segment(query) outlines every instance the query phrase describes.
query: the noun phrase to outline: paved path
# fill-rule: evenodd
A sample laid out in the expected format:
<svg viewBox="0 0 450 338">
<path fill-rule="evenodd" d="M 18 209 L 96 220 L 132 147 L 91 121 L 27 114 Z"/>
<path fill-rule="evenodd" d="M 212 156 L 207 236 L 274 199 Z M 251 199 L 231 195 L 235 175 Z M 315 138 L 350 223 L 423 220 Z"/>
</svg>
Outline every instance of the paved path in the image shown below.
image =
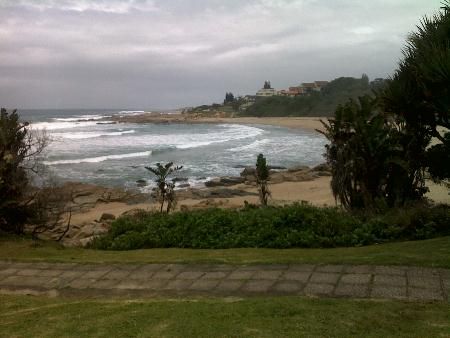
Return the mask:
<svg viewBox="0 0 450 338">
<path fill-rule="evenodd" d="M 305 264 L 267 265 L 236 265 L 150 264 L 108 264 L 32 263 L 15 263 L 0 261 L 0 291 L 38 294 L 99 296 L 108 295 L 135 295 L 139 296 L 168 295 L 246 296 L 253 295 L 299 295 L 329 297 L 374 298 L 389 299 L 449 301 L 450 285 L 450 270 L 395 266 L 310 265 Z"/>
</svg>

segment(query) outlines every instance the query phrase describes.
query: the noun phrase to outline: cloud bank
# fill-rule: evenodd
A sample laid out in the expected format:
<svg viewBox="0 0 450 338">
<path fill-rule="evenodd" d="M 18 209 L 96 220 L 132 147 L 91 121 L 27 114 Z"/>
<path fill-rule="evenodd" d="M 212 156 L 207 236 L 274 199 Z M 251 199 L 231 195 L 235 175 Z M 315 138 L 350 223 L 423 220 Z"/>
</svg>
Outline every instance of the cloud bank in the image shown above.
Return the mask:
<svg viewBox="0 0 450 338">
<path fill-rule="evenodd" d="M 439 8 L 441 0 L 384 0 L 370 1 L 348 0 L 325 1 L 313 0 L 226 0 L 127 0 L 0 0 L 0 106 L 23 108 L 169 108 L 221 101 L 226 91 L 242 94 L 254 93 L 267 78 L 277 89 L 312 80 L 329 80 L 339 76 L 359 76 L 366 72 L 371 78 L 388 76 L 396 68 L 407 33 L 414 30 L 422 16 L 431 14 Z"/>
</svg>

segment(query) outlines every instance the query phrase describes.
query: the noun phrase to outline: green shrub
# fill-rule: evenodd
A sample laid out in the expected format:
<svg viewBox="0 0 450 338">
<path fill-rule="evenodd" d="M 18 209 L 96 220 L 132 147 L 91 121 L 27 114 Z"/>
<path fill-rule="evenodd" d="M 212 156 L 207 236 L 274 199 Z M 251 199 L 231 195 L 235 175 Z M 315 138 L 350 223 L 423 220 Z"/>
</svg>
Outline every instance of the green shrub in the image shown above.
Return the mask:
<svg viewBox="0 0 450 338">
<path fill-rule="evenodd" d="M 93 248 L 112 250 L 126 250 L 142 248 L 163 248 L 167 247 L 190 248 L 232 248 L 247 247 L 280 248 L 307 247 L 315 248 L 345 246 L 358 246 L 403 239 L 420 239 L 440 235 L 450 234 L 450 210 L 449 206 L 423 207 L 411 207 L 407 209 L 391 210 L 382 215 L 356 215 L 334 208 L 321 208 L 303 204 L 295 204 L 283 207 L 245 208 L 241 210 L 211 209 L 175 213 L 168 215 L 157 213 L 141 213 L 137 215 L 122 217 L 113 222 L 110 233 L 96 239 L 92 244 Z"/>
</svg>

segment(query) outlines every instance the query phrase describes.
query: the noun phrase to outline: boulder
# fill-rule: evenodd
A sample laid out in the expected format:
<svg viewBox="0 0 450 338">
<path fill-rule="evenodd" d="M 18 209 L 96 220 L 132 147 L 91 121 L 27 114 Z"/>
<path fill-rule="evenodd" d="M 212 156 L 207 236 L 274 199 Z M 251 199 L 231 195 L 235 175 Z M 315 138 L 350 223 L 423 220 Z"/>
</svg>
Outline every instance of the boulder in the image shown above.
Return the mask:
<svg viewBox="0 0 450 338">
<path fill-rule="evenodd" d="M 101 222 L 114 220 L 116 219 L 115 215 L 108 213 L 103 213 L 101 216 L 99 221 Z"/>
<path fill-rule="evenodd" d="M 139 187 L 143 187 L 147 185 L 147 181 L 142 179 L 140 179 L 136 181 L 137 186 Z"/>
<path fill-rule="evenodd" d="M 205 186 L 208 187 L 228 186 L 236 185 L 237 184 L 243 183 L 245 182 L 245 178 L 241 177 L 223 177 L 219 178 L 216 178 L 210 181 L 206 182 L 205 181 Z"/>
<path fill-rule="evenodd" d="M 241 177 L 254 176 L 256 175 L 256 168 L 254 167 L 245 167 L 243 171 L 240 174 Z"/>
<path fill-rule="evenodd" d="M 331 168 L 327 163 L 323 163 L 316 166 L 311 169 L 312 171 L 323 172 L 331 172 Z"/>
</svg>

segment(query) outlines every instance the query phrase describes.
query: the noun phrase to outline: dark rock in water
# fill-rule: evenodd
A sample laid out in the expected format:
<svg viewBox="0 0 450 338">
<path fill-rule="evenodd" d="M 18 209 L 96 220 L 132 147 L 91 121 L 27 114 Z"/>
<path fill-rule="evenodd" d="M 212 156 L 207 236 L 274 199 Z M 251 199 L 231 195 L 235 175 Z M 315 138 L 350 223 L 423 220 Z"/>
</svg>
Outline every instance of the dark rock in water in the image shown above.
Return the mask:
<svg viewBox="0 0 450 338">
<path fill-rule="evenodd" d="M 268 166 L 268 169 L 271 170 L 286 170 L 287 168 L 283 166 Z"/>
<path fill-rule="evenodd" d="M 117 124 L 117 123 L 116 121 L 113 121 L 109 122 L 98 122 L 95 124 L 100 125 L 108 125 Z"/>
<path fill-rule="evenodd" d="M 246 168 L 251 166 L 245 165 L 236 165 L 232 167 L 236 169 L 241 169 Z"/>
<path fill-rule="evenodd" d="M 130 165 L 132 166 L 128 166 L 134 169 L 139 168 L 139 166 L 134 165 Z"/>
<path fill-rule="evenodd" d="M 310 169 L 308 166 L 300 165 L 299 166 L 295 166 L 288 169 L 288 172 L 295 172 L 302 171 L 306 171 Z"/>
<path fill-rule="evenodd" d="M 137 185 L 137 186 L 142 187 L 143 187 L 147 185 L 147 181 L 142 179 L 136 181 Z"/>
<path fill-rule="evenodd" d="M 176 177 L 172 179 L 172 182 L 184 182 L 188 181 L 188 178 L 184 177 Z"/>
<path fill-rule="evenodd" d="M 101 216 L 99 221 L 102 222 L 106 221 L 115 220 L 116 218 L 113 214 L 105 213 L 104 212 Z"/>
<path fill-rule="evenodd" d="M 178 185 L 178 188 L 186 188 L 190 187 L 190 184 L 189 183 L 186 183 Z"/>
<path fill-rule="evenodd" d="M 198 177 L 200 178 L 196 178 L 199 180 L 206 180 L 206 177 Z"/>
<path fill-rule="evenodd" d="M 235 185 L 237 184 L 244 183 L 245 179 L 242 177 L 220 177 L 222 178 L 217 178 L 207 182 L 205 182 L 205 186 L 208 187 L 227 186 Z"/>
</svg>

